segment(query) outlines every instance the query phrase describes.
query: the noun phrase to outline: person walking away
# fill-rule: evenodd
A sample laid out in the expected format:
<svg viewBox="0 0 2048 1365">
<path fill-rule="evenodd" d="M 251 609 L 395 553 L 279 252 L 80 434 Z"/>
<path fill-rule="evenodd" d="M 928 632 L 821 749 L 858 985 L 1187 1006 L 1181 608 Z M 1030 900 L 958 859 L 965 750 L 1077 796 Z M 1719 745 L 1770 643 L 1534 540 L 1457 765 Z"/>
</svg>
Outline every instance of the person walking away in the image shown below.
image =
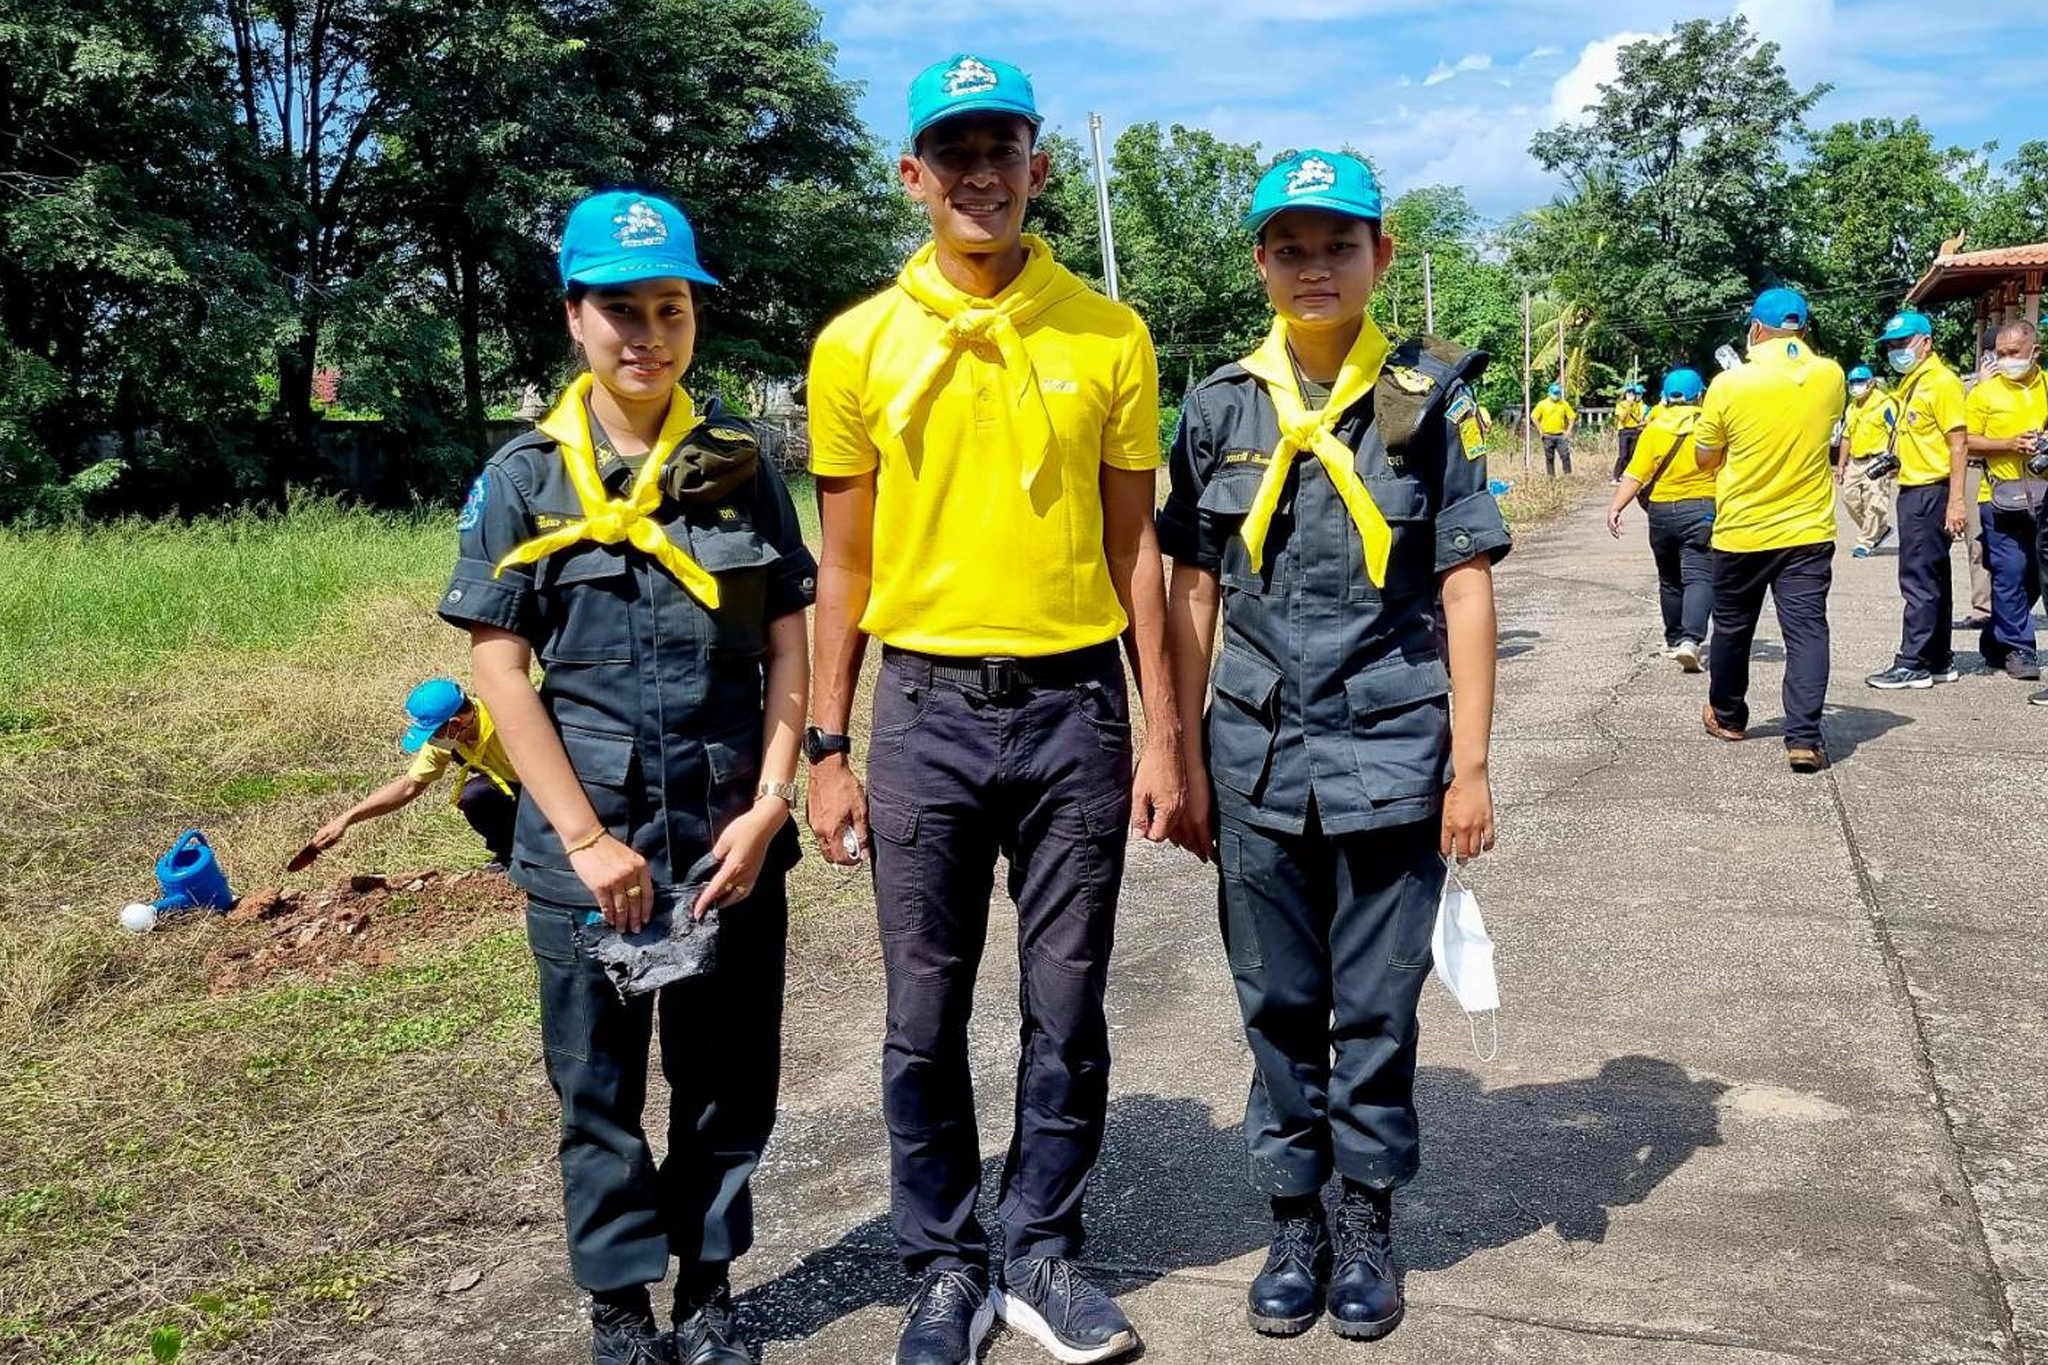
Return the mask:
<svg viewBox="0 0 2048 1365">
<path fill-rule="evenodd" d="M 971 1360 L 996 1316 L 1064 1361 L 1098 1361 L 1139 1349 L 1139 1336 L 1117 1304 L 1081 1270 L 1084 1191 L 1104 1139 L 1110 1057 L 1104 1001 L 1129 825 L 1163 842 L 1180 803 L 1184 780 L 1165 644 L 1163 572 L 1151 523 L 1158 461 L 1157 362 L 1139 316 L 1086 287 L 1022 223 L 1049 172 L 1031 81 L 1011 64 L 963 53 L 923 70 L 910 85 L 910 145 L 898 173 L 933 230 L 892 286 L 830 322 L 815 345 L 808 379 L 812 466 L 820 481 L 823 532 L 809 818 L 827 858 L 844 865 L 871 848 L 888 1000 L 881 1096 L 890 1139 L 893 1229 L 904 1265 L 919 1280 L 897 1341 L 896 1365 L 952 1365 Z M 1004 1263 L 991 1284 L 989 1237 L 975 1211 L 982 1170 L 967 1041 L 997 857 L 1006 858 L 1018 923 L 1023 1028 L 1015 1113 L 998 1201 Z M 849 720 L 867 636 L 882 642 L 865 797 L 849 763 Z M 1136 773 L 1119 640 L 1129 641 L 1150 733 Z"/>
<path fill-rule="evenodd" d="M 1868 366 L 1859 365 L 1848 372 L 1849 405 L 1843 417 L 1836 461 L 1836 484 L 1841 490 L 1845 509 L 1858 530 L 1858 540 L 1851 553 L 1856 558 L 1867 558 L 1890 537 L 1895 474 L 1870 475 L 1872 459 L 1890 449 L 1892 429 L 1897 421 L 1896 404 Z"/>
<path fill-rule="evenodd" d="M 1576 410 L 1564 400 L 1562 386 L 1553 382 L 1549 387 L 1546 398 L 1538 402 L 1532 412 L 1531 418 L 1541 435 L 1547 476 L 1555 477 L 1560 460 L 1566 475 L 1572 473 L 1570 441 L 1578 418 Z"/>
<path fill-rule="evenodd" d="M 1933 349 L 1932 326 L 1926 315 L 1908 310 L 1894 316 L 1879 339 L 1891 367 L 1899 376 L 1894 452 L 1898 462 L 1899 583 L 1904 605 L 1900 650 L 1890 667 L 1866 677 L 1868 686 L 1882 690 L 1923 689 L 1957 680 L 1952 643 L 1953 578 L 1950 547 L 1967 529 L 1965 474 L 1968 462 L 1966 401 L 1961 380 Z"/>
<path fill-rule="evenodd" d="M 1645 502 L 1650 546 L 1657 571 L 1666 649 L 1686 673 L 1700 673 L 1714 597 L 1711 539 L 1715 515 L 1715 473 L 1700 470 L 1694 440 L 1705 384 L 1697 371 L 1683 367 L 1666 376 L 1660 402 L 1613 497 L 1607 517 L 1611 535 L 1620 538 L 1622 514 L 1631 502 Z"/>
<path fill-rule="evenodd" d="M 1171 458 L 1171 492 L 1158 518 L 1163 548 L 1172 556 L 1171 637 L 1192 788 L 1179 842 L 1218 864 L 1220 921 L 1254 1066 L 1244 1125 L 1251 1182 L 1272 1203 L 1272 1247 L 1247 1299 L 1251 1327 L 1272 1336 L 1305 1332 L 1325 1310 L 1337 1335 L 1368 1340 L 1394 1331 L 1405 1311 L 1393 1256 L 1392 1195 L 1417 1172 L 1416 1017 L 1448 857 L 1472 858 L 1494 844 L 1488 758 L 1496 660 L 1491 566 L 1510 546 L 1489 482 L 1472 390 L 1487 358 L 1427 335 L 1390 347 L 1366 309 L 1393 255 L 1372 170 L 1352 155 L 1305 150 L 1279 162 L 1258 182 L 1246 226 L 1275 321 L 1259 349 L 1209 376 L 1187 397 Z M 1203 778 L 1202 712 L 1219 609 L 1224 635 L 1207 722 L 1208 774 Z M 1324 1215 L 1323 1188 L 1339 1178 L 1334 1230 Z M 1449 664 L 1438 646 L 1439 595 Z"/>
<path fill-rule="evenodd" d="M 2038 681 L 2040 677 L 2032 610 L 2041 597 L 2041 509 L 2048 482 L 2028 468 L 2029 460 L 2045 450 L 2042 431 L 2048 427 L 2048 378 L 2039 365 L 2039 334 L 2036 325 L 2019 319 L 1998 331 L 1992 373 L 1968 391 L 1965 408 L 1970 457 L 1983 463 L 1987 500 L 1981 507 L 1985 556 L 1993 580 L 1992 619 L 1980 636 L 1980 650 L 1987 664 L 2019 680 Z"/>
<path fill-rule="evenodd" d="M 1709 698 L 1702 717 L 1708 733 L 1731 743 L 1746 739 L 1751 648 L 1766 592 L 1772 597 L 1787 653 L 1782 696 L 1788 764 L 1795 773 L 1817 773 L 1828 764 L 1820 721 L 1830 673 L 1828 603 L 1836 536 L 1830 453 L 1836 424 L 1847 400 L 1841 366 L 1813 351 L 1807 338 L 1809 311 L 1804 297 L 1791 288 L 1773 288 L 1761 293 L 1749 313 L 1748 363 L 1717 375 L 1708 389 L 1694 434 L 1698 468 L 1716 473 L 1716 508 L 1713 526 L 1714 595 Z"/>
<path fill-rule="evenodd" d="M 1612 480 L 1619 485 L 1633 456 L 1648 419 L 1643 400 L 1644 386 L 1638 382 L 1626 386 L 1616 403 L 1613 416 L 1617 438 L 1618 451 Z"/>
<path fill-rule="evenodd" d="M 414 760 L 408 770 L 319 828 L 293 866 L 304 866 L 338 843 L 352 826 L 402 810 L 453 769 L 459 775 L 451 790 L 451 802 L 486 845 L 494 869 L 503 870 L 510 862 L 520 783 L 487 709 L 451 679 L 437 678 L 422 682 L 411 691 L 404 706 L 409 724 L 398 747 Z"/>
<path fill-rule="evenodd" d="M 438 613 L 470 634 L 476 685 L 525 784 L 515 830 L 511 878 L 528 892 L 527 929 L 538 968 L 545 1065 L 561 1104 L 560 1162 L 571 1273 L 590 1296 L 595 1365 L 746 1365 L 752 1359 L 733 1322 L 728 1269 L 753 1241 L 751 1182 L 776 1115 L 787 915 L 785 875 L 802 851 L 791 817 L 807 676 L 804 617 L 817 573 L 787 491 L 748 427 L 714 400 L 698 409 L 681 383 L 694 355 L 699 291 L 717 283 L 698 261 L 692 228 L 679 207 L 652 194 L 602 192 L 571 210 L 559 250 L 566 324 L 587 365 L 535 430 L 508 443 L 485 465 L 460 518 L 460 553 Z M 715 967 L 645 994 L 622 995 L 593 954 L 594 935 L 673 925 L 677 916 L 697 916 L 716 937 Z M 656 1014 L 669 1112 L 666 1156 L 657 1165 L 641 1127 Z M 668 1274 L 677 1261 L 672 1332 L 659 1335 L 647 1291 Z M 545 670 L 537 691 L 529 677 L 535 655 Z"/>
</svg>

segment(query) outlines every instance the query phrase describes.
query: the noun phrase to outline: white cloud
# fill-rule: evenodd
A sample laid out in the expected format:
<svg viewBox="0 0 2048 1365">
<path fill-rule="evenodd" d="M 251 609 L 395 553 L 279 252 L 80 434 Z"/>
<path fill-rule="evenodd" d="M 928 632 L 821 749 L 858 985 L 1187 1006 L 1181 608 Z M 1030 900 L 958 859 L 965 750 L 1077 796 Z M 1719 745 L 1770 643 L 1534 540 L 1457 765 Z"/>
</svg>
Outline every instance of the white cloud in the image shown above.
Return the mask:
<svg viewBox="0 0 2048 1365">
<path fill-rule="evenodd" d="M 1835 0 L 1737 0 L 1733 13 L 1747 19 L 1758 35 L 1781 46 L 1781 59 L 1794 81 L 1803 83 L 1821 73 L 1835 47 Z"/>
<path fill-rule="evenodd" d="M 1524 64 L 1552 57 L 1563 55 L 1563 48 L 1555 45 L 1545 45 L 1536 48 L 1529 52 L 1522 60 Z"/>
<path fill-rule="evenodd" d="M 1548 122 L 1575 122 L 1583 119 L 1585 107 L 1600 101 L 1600 85 L 1614 83 L 1618 74 L 1618 59 L 1621 49 L 1635 42 L 1656 40 L 1664 35 L 1634 31 L 1623 31 L 1587 44 L 1572 68 L 1557 80 L 1552 90 L 1547 117 Z"/>
<path fill-rule="evenodd" d="M 1462 73 L 1486 71 L 1492 67 L 1493 59 L 1489 54 L 1473 53 L 1462 56 L 1454 66 L 1442 62 L 1422 81 L 1425 87 L 1438 85 Z"/>
</svg>

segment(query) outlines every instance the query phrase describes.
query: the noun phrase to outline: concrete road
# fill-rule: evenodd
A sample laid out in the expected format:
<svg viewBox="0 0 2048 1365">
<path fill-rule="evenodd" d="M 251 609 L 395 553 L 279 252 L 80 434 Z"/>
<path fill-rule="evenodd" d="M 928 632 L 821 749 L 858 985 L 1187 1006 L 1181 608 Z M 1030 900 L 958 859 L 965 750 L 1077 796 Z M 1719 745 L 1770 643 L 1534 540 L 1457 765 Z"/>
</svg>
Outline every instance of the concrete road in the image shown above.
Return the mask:
<svg viewBox="0 0 2048 1365">
<path fill-rule="evenodd" d="M 1396 1335 L 1373 1347 L 1343 1344 L 1321 1327 L 1288 1343 L 1255 1338 L 1243 1327 L 1243 1290 L 1263 1255 L 1264 1207 L 1245 1189 L 1239 1120 L 1248 1066 L 1216 930 L 1211 874 L 1177 852 L 1134 849 L 1113 976 L 1114 1092 L 1107 1154 L 1092 1186 L 1090 1262 L 1121 1294 L 1155 1361 L 1385 1362 L 1997 1362 L 2048 1361 L 2047 956 L 2041 949 L 2048 856 L 2041 795 L 2048 710 L 2025 707 L 2026 686 L 1981 673 L 1932 692 L 1879 694 L 1862 686 L 1897 644 L 1895 558 L 1837 559 L 1828 738 L 1838 766 L 1820 778 L 1789 774 L 1778 736 L 1780 661 L 1774 623 L 1761 636 L 1751 741 L 1729 747 L 1700 730 L 1705 682 L 1660 657 L 1654 579 L 1639 517 L 1615 544 L 1591 503 L 1521 544 L 1499 574 L 1504 651 L 1495 754 L 1502 847 L 1468 876 L 1498 942 L 1504 1000 L 1498 1060 L 1477 1061 L 1463 1016 L 1440 986 L 1427 990 L 1420 1085 L 1426 1167 L 1397 1205 L 1410 1315 Z M 887 1237 L 887 1164 L 876 1082 L 881 993 L 872 962 L 795 1002 L 785 1116 L 760 1188 L 762 1246 L 744 1263 L 743 1308 L 773 1362 L 887 1362 L 906 1287 Z M 542 1224 L 502 1254 L 480 1290 L 362 1343 L 374 1358 L 587 1361 L 579 1298 L 562 1274 L 558 1230 Z M 1014 920 L 998 910 L 973 1039 L 991 1185 L 1009 1129 L 1016 1033 Z M 1046 1358 L 1026 1341 L 998 1336 L 986 1360 L 1006 1365 Z"/>
</svg>

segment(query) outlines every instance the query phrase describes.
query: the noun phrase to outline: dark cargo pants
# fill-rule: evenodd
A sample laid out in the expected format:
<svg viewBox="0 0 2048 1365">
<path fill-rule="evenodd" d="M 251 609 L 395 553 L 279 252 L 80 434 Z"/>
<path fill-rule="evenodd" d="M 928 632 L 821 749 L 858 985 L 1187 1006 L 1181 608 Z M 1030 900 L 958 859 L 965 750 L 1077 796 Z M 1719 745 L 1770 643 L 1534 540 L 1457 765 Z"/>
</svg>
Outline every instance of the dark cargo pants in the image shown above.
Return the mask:
<svg viewBox="0 0 2048 1365">
<path fill-rule="evenodd" d="M 1941 673 L 1953 664 L 1953 578 L 1951 548 L 1954 542 L 1945 525 L 1948 489 L 1947 483 L 1900 488 L 1897 498 L 1897 517 L 1900 537 L 1898 573 L 1903 605 L 1902 639 L 1895 665 Z"/>
<path fill-rule="evenodd" d="M 1252 1186 L 1270 1196 L 1300 1196 L 1318 1191 L 1334 1172 L 1375 1189 L 1390 1189 L 1411 1179 L 1419 1164 L 1419 1134 L 1413 1092 L 1418 1040 L 1417 1005 L 1431 965 L 1431 938 L 1446 874 L 1437 819 L 1344 835 L 1325 834 L 1312 810 L 1304 834 L 1279 833 L 1224 815 L 1219 833 L 1221 925 L 1254 1066 L 1244 1123 Z"/>
<path fill-rule="evenodd" d="M 458 808 L 477 835 L 482 839 L 495 863 L 510 866 L 518 806 L 518 795 L 505 793 L 490 777 L 473 773 L 462 786 L 457 802 Z"/>
<path fill-rule="evenodd" d="M 1709 703 L 1720 724 L 1739 731 L 1748 729 L 1751 652 L 1766 593 L 1773 599 L 1787 657 L 1781 691 L 1786 747 L 1811 747 L 1823 744 L 1821 723 L 1831 666 L 1828 600 L 1832 584 L 1833 541 L 1761 551 L 1714 550 L 1713 632 L 1710 647 Z"/>
<path fill-rule="evenodd" d="M 562 1103 L 560 1163 L 572 1273 L 579 1286 L 596 1293 L 661 1281 L 674 1255 L 684 1268 L 725 1265 L 749 1249 L 754 1231 L 749 1180 L 764 1150 L 776 1113 L 787 920 L 784 878 L 764 872 L 748 900 L 722 912 L 717 971 L 708 977 L 675 984 L 625 1001 L 582 948 L 572 926 L 589 912 L 530 898 L 527 929 L 538 969 L 547 1074 Z M 656 1166 L 642 1125 L 650 1045 L 658 1014 L 662 1072 L 671 1090 L 666 1157 Z"/>
<path fill-rule="evenodd" d="M 982 1170 L 966 1038 L 976 975 L 986 940 L 995 861 L 1004 856 L 1018 916 L 1022 1027 L 1015 1116 L 998 1206 L 1006 1258 L 1079 1254 L 1083 1190 L 1100 1150 L 1106 1117 L 1109 1057 L 1104 995 L 1130 815 L 1131 737 L 1123 674 L 1114 645 L 1065 657 L 1074 678 L 997 695 L 985 687 L 934 679 L 931 659 L 889 650 L 877 688 L 868 772 L 869 818 L 888 1000 L 882 1064 L 883 1108 L 891 1142 L 894 1230 L 909 1270 L 986 1266 L 990 1243 L 974 1209 Z"/>
<path fill-rule="evenodd" d="M 1715 500 L 1706 498 L 1664 503 L 1650 502 L 1647 514 L 1649 539 L 1659 579 L 1660 605 L 1667 647 L 1674 647 L 1687 639 L 1705 645 L 1714 601 L 1714 576 L 1711 539 Z"/>
</svg>

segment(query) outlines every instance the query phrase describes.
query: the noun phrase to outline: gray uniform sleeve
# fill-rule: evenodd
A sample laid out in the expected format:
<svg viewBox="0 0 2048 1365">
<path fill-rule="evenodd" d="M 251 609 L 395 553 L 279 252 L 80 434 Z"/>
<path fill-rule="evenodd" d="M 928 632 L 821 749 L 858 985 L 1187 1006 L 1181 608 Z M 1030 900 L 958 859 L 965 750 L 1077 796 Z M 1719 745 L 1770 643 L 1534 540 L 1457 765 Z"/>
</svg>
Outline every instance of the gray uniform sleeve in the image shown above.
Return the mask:
<svg viewBox="0 0 2048 1365">
<path fill-rule="evenodd" d="M 1476 404 L 1465 385 L 1457 381 L 1451 389 L 1442 422 L 1446 440 L 1442 502 L 1436 521 L 1436 570 L 1439 575 L 1481 554 L 1496 564 L 1507 554 L 1513 540 L 1489 486 L 1488 463 L 1484 447 L 1468 451 L 1459 421 L 1448 415 L 1468 406 L 1476 413 Z"/>
<path fill-rule="evenodd" d="M 786 484 L 772 462 L 763 459 L 757 477 L 756 530 L 778 554 L 769 568 L 765 613 L 768 622 L 804 609 L 815 601 L 817 564 L 803 537 L 802 526 Z"/>
<path fill-rule="evenodd" d="M 494 460 L 480 473 L 471 488 L 458 519 L 459 555 L 437 611 L 441 618 L 459 629 L 484 624 L 515 633 L 538 645 L 541 634 L 533 565 L 513 565 L 496 575 L 495 566 L 502 557 L 536 533 L 526 493 L 513 478 L 506 461 Z"/>
<path fill-rule="evenodd" d="M 1166 501 L 1156 516 L 1156 529 L 1161 553 L 1179 563 L 1186 563 L 1213 573 L 1220 573 L 1229 527 L 1219 530 L 1200 508 L 1200 501 L 1215 467 L 1213 440 L 1197 391 L 1190 392 L 1184 402 L 1168 458 L 1169 489 Z"/>
</svg>

